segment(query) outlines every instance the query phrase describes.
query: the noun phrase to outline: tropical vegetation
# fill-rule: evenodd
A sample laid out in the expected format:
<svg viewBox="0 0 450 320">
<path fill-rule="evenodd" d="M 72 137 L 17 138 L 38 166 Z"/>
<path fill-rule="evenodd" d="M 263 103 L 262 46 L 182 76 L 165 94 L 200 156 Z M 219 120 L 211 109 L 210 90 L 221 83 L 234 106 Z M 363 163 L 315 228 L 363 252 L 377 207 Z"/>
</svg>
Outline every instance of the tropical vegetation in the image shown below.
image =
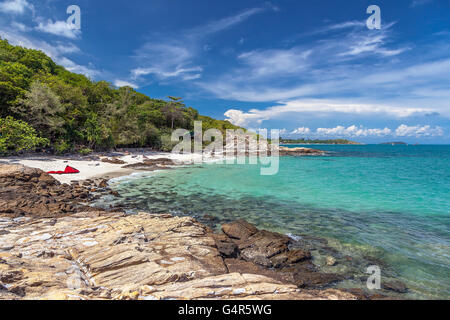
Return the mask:
<svg viewBox="0 0 450 320">
<path fill-rule="evenodd" d="M 227 129 L 239 129 L 228 121 L 218 120 L 199 115 L 197 110 L 184 104 L 181 98 L 169 96 L 167 100 L 150 98 L 130 87 L 117 88 L 105 81 L 93 81 L 85 76 L 73 73 L 58 65 L 49 57 L 41 51 L 11 45 L 7 40 L 0 40 L 0 153 L 6 154 L 42 148 L 55 153 L 80 152 L 85 153 L 89 150 L 98 150 L 125 147 L 147 147 L 159 150 L 170 150 L 171 146 L 170 135 L 173 130 L 179 128 L 193 130 L 195 120 L 203 121 L 203 129 L 216 128 L 223 132 Z"/>
</svg>

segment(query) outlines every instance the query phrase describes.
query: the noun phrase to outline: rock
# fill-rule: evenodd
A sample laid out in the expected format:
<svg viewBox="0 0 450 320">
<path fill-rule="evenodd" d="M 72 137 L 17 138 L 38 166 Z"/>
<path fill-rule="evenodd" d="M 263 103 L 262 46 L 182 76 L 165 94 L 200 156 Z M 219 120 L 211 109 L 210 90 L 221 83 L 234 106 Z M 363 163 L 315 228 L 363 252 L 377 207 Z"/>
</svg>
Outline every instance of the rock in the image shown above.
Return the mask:
<svg viewBox="0 0 450 320">
<path fill-rule="evenodd" d="M 141 298 L 158 300 L 177 299 L 195 300 L 200 299 L 225 299 L 229 300 L 240 299 L 281 300 L 285 299 L 298 300 L 356 299 L 352 294 L 337 290 L 319 291 L 301 291 L 293 285 L 288 285 L 270 278 L 261 275 L 249 274 L 230 273 L 228 274 L 185 282 L 174 283 L 150 288 L 144 291 L 140 292 Z"/>
<path fill-rule="evenodd" d="M 152 171 L 157 170 L 166 169 L 170 169 L 170 167 L 178 165 L 173 161 L 173 160 L 165 158 L 160 158 L 158 159 L 145 159 L 143 162 L 139 163 L 129 164 L 122 167 L 123 168 L 138 170 Z"/>
<path fill-rule="evenodd" d="M 97 187 L 102 188 L 106 188 L 108 187 L 108 183 L 106 179 L 104 179 L 100 180 L 97 184 Z"/>
<path fill-rule="evenodd" d="M 217 248 L 219 252 L 223 257 L 228 258 L 236 258 L 238 254 L 238 248 L 237 244 L 233 243 L 234 242 L 229 241 L 227 237 L 223 235 L 213 235 L 214 239 L 215 239 Z"/>
<path fill-rule="evenodd" d="M 126 162 L 115 157 L 111 158 L 102 158 L 101 161 L 105 163 L 117 164 L 121 165 L 126 164 Z"/>
<path fill-rule="evenodd" d="M 238 245 L 238 258 L 245 261 L 246 263 L 231 262 L 230 258 L 225 260 L 229 270 L 240 271 L 259 270 L 257 274 L 264 274 L 280 281 L 294 284 L 301 288 L 324 288 L 344 279 L 341 275 L 319 272 L 317 268 L 311 261 L 312 256 L 309 250 L 297 247 L 293 248 L 293 240 L 288 236 L 273 232 L 263 230 L 259 230 L 254 226 L 243 220 L 239 220 L 222 226 L 223 234 L 221 239 L 221 243 L 232 242 Z M 295 246 L 299 246 L 298 241 Z"/>
<path fill-rule="evenodd" d="M 325 288 L 332 284 L 333 284 L 344 279 L 342 276 L 335 274 L 323 273 L 315 271 L 307 272 L 309 271 L 298 271 L 294 269 L 292 270 L 285 270 L 284 272 L 290 271 L 290 275 L 292 278 L 292 283 L 294 283 L 300 288 Z"/>
<path fill-rule="evenodd" d="M 282 156 L 290 155 L 291 156 L 321 156 L 326 154 L 326 152 L 325 151 L 307 148 L 303 148 L 299 147 L 297 148 L 279 147 L 279 155 Z"/>
<path fill-rule="evenodd" d="M 110 194 L 116 197 L 119 197 L 120 196 L 119 192 L 115 191 L 116 190 L 112 190 L 111 189 Z"/>
<path fill-rule="evenodd" d="M 287 263 L 292 264 L 293 264 L 307 260 L 310 260 L 311 258 L 311 253 L 308 251 L 300 249 L 295 249 L 297 250 L 291 250 L 288 252 L 287 259 L 288 257 Z"/>
<path fill-rule="evenodd" d="M 408 289 L 405 284 L 401 282 L 396 280 L 386 282 L 382 281 L 381 287 L 385 290 L 392 291 L 399 293 L 405 293 L 409 290 Z"/>
<path fill-rule="evenodd" d="M 239 243 L 240 256 L 245 260 L 267 267 L 273 267 L 275 263 L 272 258 L 282 253 L 288 253 L 288 245 L 290 241 L 289 237 L 277 233 L 261 230 Z M 279 258 L 275 258 L 276 262 L 280 262 Z"/>
<path fill-rule="evenodd" d="M 229 224 L 224 224 L 222 227 L 222 231 L 229 237 L 233 239 L 244 240 L 255 234 L 258 230 L 256 227 L 244 220 L 238 220 Z"/>
<path fill-rule="evenodd" d="M 52 177 L 41 170 L 29 168 L 19 165 L 0 165 L 0 215 L 17 216 L 37 216 L 44 217 L 59 216 L 74 213 L 83 208 L 79 203 L 82 200 L 89 199 L 90 195 L 87 189 L 74 184 L 72 185 L 62 184 Z"/>
<path fill-rule="evenodd" d="M 330 256 L 329 255 L 326 259 L 326 265 L 329 266 L 335 266 L 336 264 L 337 263 L 335 258 Z"/>
<path fill-rule="evenodd" d="M 355 299 L 355 295 L 337 290 L 299 290 L 296 285 L 287 283 L 281 278 L 277 278 L 280 274 L 237 259 L 223 259 L 216 247 L 216 240 L 209 229 L 191 218 L 141 213 L 134 215 L 126 215 L 122 213 L 88 212 L 49 219 L 18 219 L 6 218 L 1 222 L 7 224 L 10 233 L 0 235 L 0 243 L 12 247 L 8 252 L 0 251 L 0 280 L 2 284 L 0 299 L 186 299 L 190 300 L 203 299 Z"/>
</svg>

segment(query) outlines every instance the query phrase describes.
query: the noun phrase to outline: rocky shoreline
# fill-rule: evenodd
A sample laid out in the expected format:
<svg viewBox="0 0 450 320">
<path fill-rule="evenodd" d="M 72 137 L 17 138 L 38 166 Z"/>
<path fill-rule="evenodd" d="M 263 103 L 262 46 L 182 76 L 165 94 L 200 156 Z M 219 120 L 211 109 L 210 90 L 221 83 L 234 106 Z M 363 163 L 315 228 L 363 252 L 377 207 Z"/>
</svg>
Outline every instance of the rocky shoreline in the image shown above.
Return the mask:
<svg viewBox="0 0 450 320">
<path fill-rule="evenodd" d="M 114 194 L 104 179 L 62 184 L 42 171 L 18 165 L 0 165 L 0 299 L 305 299 L 386 299 L 385 295 L 371 295 L 359 289 L 340 291 L 329 286 L 343 279 L 342 275 L 322 272 L 313 263 L 310 248 L 284 235 L 259 229 L 242 219 L 222 226 L 222 233 L 215 233 L 208 227 L 189 217 L 175 217 L 164 214 L 157 215 L 146 213 L 127 215 L 117 209 L 108 211 L 89 206 L 90 202 L 104 194 Z M 172 163 L 169 158 L 135 164 L 134 169 L 148 170 L 154 168 L 171 167 Z M 406 289 L 397 284 L 397 290 Z"/>
</svg>

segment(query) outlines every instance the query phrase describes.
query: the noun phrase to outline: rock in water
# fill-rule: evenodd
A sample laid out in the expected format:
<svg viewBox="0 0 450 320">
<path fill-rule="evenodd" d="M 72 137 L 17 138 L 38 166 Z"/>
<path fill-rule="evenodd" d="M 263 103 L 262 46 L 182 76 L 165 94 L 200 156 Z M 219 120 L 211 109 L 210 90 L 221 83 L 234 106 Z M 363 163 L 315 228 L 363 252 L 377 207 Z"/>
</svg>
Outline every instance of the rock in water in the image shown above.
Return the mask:
<svg viewBox="0 0 450 320">
<path fill-rule="evenodd" d="M 258 232 L 258 229 L 254 226 L 246 221 L 241 219 L 236 221 L 229 224 L 224 224 L 222 227 L 222 231 L 229 237 L 233 239 L 244 240 L 248 238 Z"/>
</svg>

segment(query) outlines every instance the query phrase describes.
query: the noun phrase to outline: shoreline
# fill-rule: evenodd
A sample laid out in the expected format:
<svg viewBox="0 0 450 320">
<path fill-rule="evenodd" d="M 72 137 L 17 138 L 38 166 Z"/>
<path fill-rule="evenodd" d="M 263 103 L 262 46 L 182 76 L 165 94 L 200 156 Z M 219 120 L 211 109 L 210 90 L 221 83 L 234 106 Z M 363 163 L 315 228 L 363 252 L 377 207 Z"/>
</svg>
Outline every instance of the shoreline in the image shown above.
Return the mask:
<svg viewBox="0 0 450 320">
<path fill-rule="evenodd" d="M 74 155 L 61 156 L 37 155 L 33 155 L 21 157 L 10 157 L 0 158 L 0 164 L 20 164 L 32 168 L 39 169 L 45 172 L 64 170 L 66 166 L 71 166 L 79 170 L 80 174 L 74 174 L 60 175 L 52 174 L 51 176 L 60 182 L 69 184 L 75 181 L 81 182 L 86 180 L 103 179 L 111 179 L 130 175 L 137 172 L 142 172 L 142 169 L 124 168 L 127 165 L 136 165 L 148 161 L 164 159 L 169 159 L 176 163 L 187 161 L 192 161 L 199 157 L 196 155 L 175 155 L 171 153 L 150 151 L 146 152 L 138 152 L 133 154 L 129 152 L 115 152 L 112 157 L 104 153 L 96 153 L 86 157 L 79 156 L 74 159 Z M 104 158 L 105 159 L 122 162 L 118 163 L 103 162 Z"/>
<path fill-rule="evenodd" d="M 223 277 L 235 277 L 235 274 L 246 275 L 252 274 L 267 278 L 259 279 L 261 285 L 275 282 L 277 287 L 284 286 L 290 286 L 285 296 L 279 298 L 296 299 L 383 299 L 392 298 L 392 296 L 378 295 L 369 295 L 359 289 L 347 290 L 329 287 L 325 284 L 340 281 L 340 276 L 311 270 L 315 268 L 311 261 L 311 255 L 308 248 L 300 247 L 296 249 L 290 247 L 296 242 L 294 238 L 264 230 L 260 230 L 244 221 L 237 222 L 222 226 L 223 235 L 208 231 L 209 241 L 213 241 L 226 266 L 227 273 L 221 273 Z M 75 160 L 62 158 L 54 159 L 44 159 L 36 157 L 29 157 L 25 159 L 10 158 L 11 163 L 21 163 L 44 167 L 76 164 L 81 168 L 87 171 L 78 179 L 73 179 L 71 175 L 57 181 L 63 185 L 67 181 L 78 181 L 78 185 L 83 185 L 83 181 L 99 179 L 110 179 L 140 173 L 155 171 L 154 163 L 158 163 L 157 170 L 164 170 L 168 158 L 175 160 L 170 153 L 154 153 L 146 155 L 117 154 L 108 160 L 117 161 L 129 161 L 133 165 L 139 165 L 143 161 L 150 160 L 152 170 L 145 170 L 122 168 L 124 164 L 116 164 L 106 163 L 99 160 Z M 189 219 L 203 228 L 209 228 L 192 218 L 182 218 L 165 215 L 156 215 L 146 212 L 151 224 L 154 217 L 163 217 L 169 221 L 180 219 Z M 102 216 L 109 216 L 108 209 L 103 213 L 94 213 L 99 209 L 91 207 L 91 213 L 81 213 L 84 218 L 88 220 L 97 215 Z M 301 273 L 297 275 L 291 272 L 271 271 L 272 267 L 298 269 Z M 299 292 L 319 288 L 324 284 L 324 288 L 312 291 L 310 296 L 298 296 Z M 72 215 L 65 215 L 58 219 L 69 219 L 76 224 L 78 213 Z M 65 232 L 77 234 L 77 228 L 69 226 Z M 123 218 L 117 218 L 113 216 L 111 221 L 115 223 L 122 223 Z M 273 260 L 273 250 L 281 252 L 284 256 L 275 255 L 277 259 Z M 31 217 L 32 221 L 41 221 L 46 218 Z M 252 245 L 249 250 L 242 246 L 247 242 Z M 94 187 L 98 182 L 87 184 L 88 189 Z M 22 236 L 30 236 L 29 231 L 24 230 Z M 124 281 L 133 281 L 128 279 L 129 275 L 124 275 Z M 86 199 L 87 205 L 92 204 L 93 200 Z M 262 299 L 267 297 L 250 296 L 251 298 Z M 31 234 L 40 233 L 41 229 L 37 229 Z M 160 295 L 164 296 L 166 289 L 161 290 Z M 157 162 L 164 159 L 162 166 Z M 277 299 L 277 296 L 271 296 L 270 299 Z M 0 300 L 2 285 L 0 282 Z M 94 243 L 88 238 L 87 243 Z M 294 290 L 293 284 L 299 288 Z M 225 299 L 232 299 L 226 295 Z M 52 176 L 56 179 L 61 176 Z M 92 223 L 88 222 L 85 228 Z M 2 256 L 0 247 L 0 259 Z M 0 222 L 9 221 L 4 219 Z M 88 273 L 83 275 L 89 277 Z M 106 248 L 102 250 L 110 250 Z"/>
<path fill-rule="evenodd" d="M 283 235 L 257 229 L 246 222 L 223 225 L 224 234 L 216 234 L 209 228 L 190 217 L 177 217 L 166 214 L 139 213 L 134 215 L 128 215 L 123 212 L 81 207 L 70 214 L 59 215 L 57 210 L 41 216 L 34 214 L 35 204 L 40 203 L 47 207 L 44 197 L 50 197 L 64 186 L 43 171 L 18 165 L 0 165 L 0 202 L 8 201 L 8 195 L 17 201 L 30 200 L 17 217 L 7 212 L 0 212 L 0 299 L 48 299 L 53 300 L 78 299 L 108 299 L 135 300 L 194 299 L 323 300 L 356 300 L 357 296 L 349 292 L 330 288 L 326 289 L 313 288 L 315 282 L 326 283 L 336 281 L 337 277 L 308 270 L 308 277 L 298 279 L 294 274 L 271 271 L 258 263 L 261 253 L 267 261 L 272 261 L 275 249 L 279 267 L 311 268 L 310 253 L 304 250 L 295 250 L 288 248 L 291 239 Z M 240 246 L 249 241 L 254 245 L 247 249 Z M 9 210 L 15 210 L 19 207 L 14 203 Z M 85 193 L 80 199 L 90 200 Z M 28 199 L 31 194 L 35 199 Z M 247 258 L 238 257 L 245 254 Z"/>
</svg>

